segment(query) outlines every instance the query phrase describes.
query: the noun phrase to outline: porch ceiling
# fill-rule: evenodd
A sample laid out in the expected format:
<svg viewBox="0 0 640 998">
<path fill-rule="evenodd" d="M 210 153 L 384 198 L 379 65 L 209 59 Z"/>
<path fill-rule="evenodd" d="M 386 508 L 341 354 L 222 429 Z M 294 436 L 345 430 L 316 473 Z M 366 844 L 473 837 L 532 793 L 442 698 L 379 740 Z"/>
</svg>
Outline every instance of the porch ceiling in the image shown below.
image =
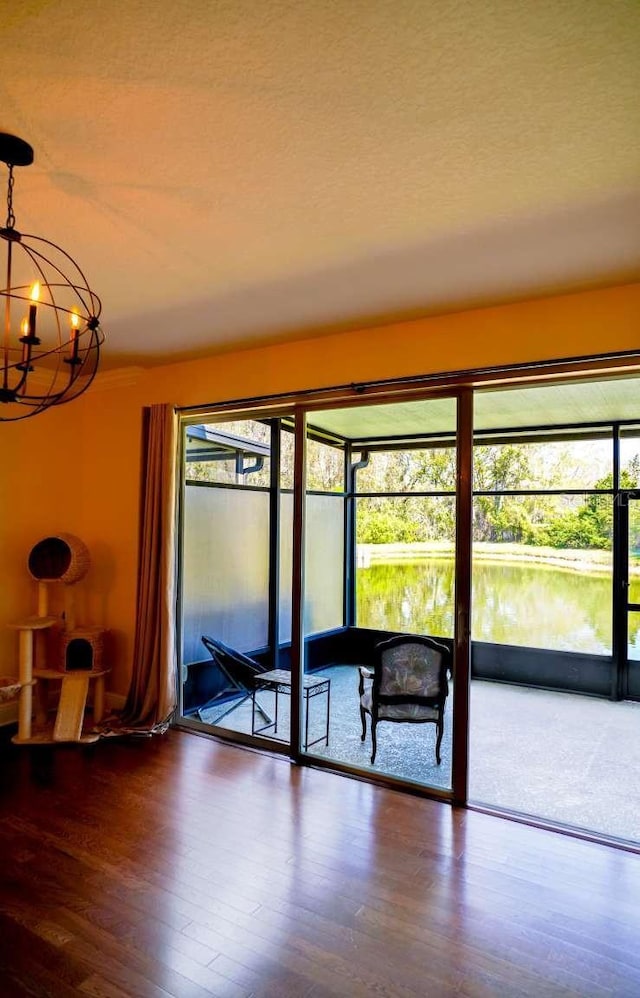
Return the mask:
<svg viewBox="0 0 640 998">
<path fill-rule="evenodd" d="M 640 434 L 640 375 L 548 385 L 515 388 L 478 390 L 475 402 L 474 425 L 477 430 L 500 430 L 637 420 Z M 357 441 L 385 438 L 445 434 L 455 430 L 455 400 L 449 397 L 414 401 L 367 405 L 315 412 L 309 416 L 311 426 Z"/>
</svg>

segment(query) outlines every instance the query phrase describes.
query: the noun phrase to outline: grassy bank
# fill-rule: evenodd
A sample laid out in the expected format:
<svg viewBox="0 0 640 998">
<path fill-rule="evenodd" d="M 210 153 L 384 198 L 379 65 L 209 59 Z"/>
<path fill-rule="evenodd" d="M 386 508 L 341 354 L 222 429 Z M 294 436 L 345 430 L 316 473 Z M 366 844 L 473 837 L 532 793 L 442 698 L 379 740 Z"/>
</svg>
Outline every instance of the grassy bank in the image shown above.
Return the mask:
<svg viewBox="0 0 640 998">
<path fill-rule="evenodd" d="M 473 544 L 473 559 L 478 562 L 542 565 L 564 570 L 592 574 L 610 574 L 612 567 L 611 552 L 602 550 L 565 549 L 509 543 L 493 543 L 479 542 Z M 362 566 L 368 563 L 376 564 L 439 558 L 451 559 L 455 550 L 452 543 L 444 542 L 430 542 L 432 543 L 358 544 L 358 564 Z M 630 558 L 630 574 L 640 576 L 640 558 Z"/>
</svg>

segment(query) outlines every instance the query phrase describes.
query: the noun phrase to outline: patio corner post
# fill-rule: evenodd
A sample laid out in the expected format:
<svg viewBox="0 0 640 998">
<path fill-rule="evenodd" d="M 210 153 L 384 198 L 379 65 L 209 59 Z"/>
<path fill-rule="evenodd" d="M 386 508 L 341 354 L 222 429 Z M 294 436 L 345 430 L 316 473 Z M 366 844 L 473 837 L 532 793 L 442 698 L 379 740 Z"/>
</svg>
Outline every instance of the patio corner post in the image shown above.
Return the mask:
<svg viewBox="0 0 640 998">
<path fill-rule="evenodd" d="M 473 492 L 472 470 L 473 466 L 473 392 L 471 388 L 460 390 L 457 402 L 457 471 L 456 512 L 455 591 L 454 653 L 453 668 L 454 685 L 453 702 L 453 760 L 452 787 L 454 804 L 465 805 L 468 797 L 468 773 L 471 635 L 471 571 Z"/>
</svg>

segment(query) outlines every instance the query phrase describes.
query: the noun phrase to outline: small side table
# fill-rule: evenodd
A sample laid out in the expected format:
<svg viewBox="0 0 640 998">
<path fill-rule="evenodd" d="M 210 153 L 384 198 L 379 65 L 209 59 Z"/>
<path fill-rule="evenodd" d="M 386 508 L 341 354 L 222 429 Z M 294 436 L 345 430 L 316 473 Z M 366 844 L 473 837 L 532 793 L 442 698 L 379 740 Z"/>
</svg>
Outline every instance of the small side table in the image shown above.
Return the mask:
<svg viewBox="0 0 640 998">
<path fill-rule="evenodd" d="M 291 697 L 291 687 L 292 683 L 291 672 L 279 669 L 259 674 L 254 679 L 255 685 L 252 695 L 252 735 L 263 735 L 284 742 L 289 739 L 277 738 L 278 722 L 278 702 L 280 693 Z M 329 734 L 330 706 L 330 678 L 324 676 L 304 674 L 302 684 L 305 719 L 305 729 L 303 747 L 306 752 L 313 745 L 323 742 L 328 746 Z M 326 694 L 326 715 L 325 734 L 309 743 L 309 701 L 313 698 Z M 272 690 L 275 694 L 275 706 L 274 721 L 256 728 L 256 694 L 264 690 Z M 273 735 L 264 734 L 273 728 Z"/>
</svg>

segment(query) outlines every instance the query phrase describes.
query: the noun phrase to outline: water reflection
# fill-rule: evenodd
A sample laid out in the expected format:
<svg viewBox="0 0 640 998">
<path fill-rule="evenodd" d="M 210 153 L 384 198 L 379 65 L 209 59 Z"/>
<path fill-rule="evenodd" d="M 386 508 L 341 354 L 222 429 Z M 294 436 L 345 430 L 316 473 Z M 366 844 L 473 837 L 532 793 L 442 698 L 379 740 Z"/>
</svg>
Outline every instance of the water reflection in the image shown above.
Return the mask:
<svg viewBox="0 0 640 998">
<path fill-rule="evenodd" d="M 477 640 L 550 649 L 610 655 L 612 636 L 612 601 L 610 576 L 563 571 L 549 566 L 485 563 L 475 562 L 473 570 L 473 608 L 472 637 Z M 359 569 L 357 575 L 357 622 L 359 626 L 383 629 L 422 632 L 438 636 L 452 636 L 454 613 L 454 565 L 451 559 L 442 558 L 379 564 Z M 640 619 L 634 621 L 631 614 L 629 622 L 629 644 L 640 652 Z M 631 583 L 631 601 L 640 602 L 640 578 Z"/>
</svg>

